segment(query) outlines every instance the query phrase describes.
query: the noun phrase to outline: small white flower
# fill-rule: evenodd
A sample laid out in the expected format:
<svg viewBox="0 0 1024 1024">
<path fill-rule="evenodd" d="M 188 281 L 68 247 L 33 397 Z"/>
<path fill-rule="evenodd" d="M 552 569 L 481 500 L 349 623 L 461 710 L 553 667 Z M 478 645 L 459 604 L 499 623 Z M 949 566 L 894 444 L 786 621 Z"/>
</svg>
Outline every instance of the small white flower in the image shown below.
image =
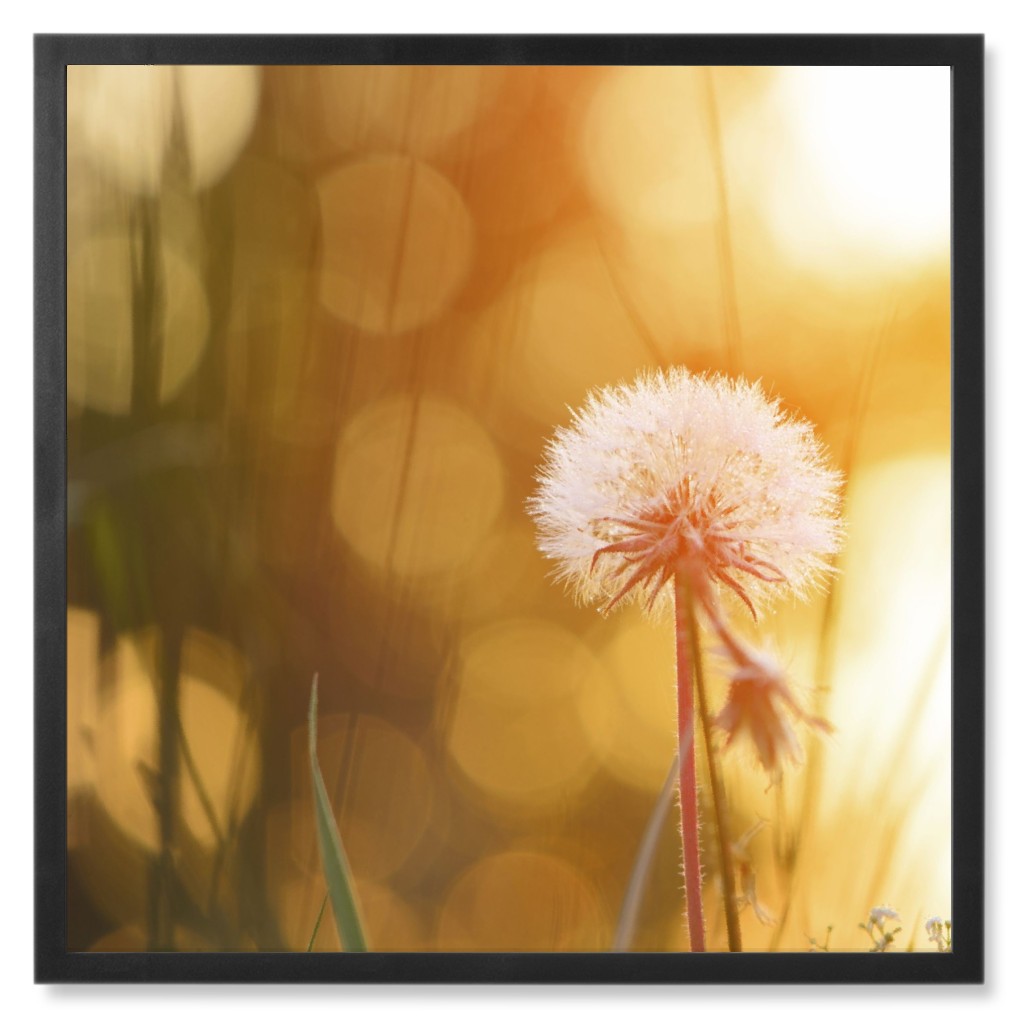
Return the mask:
<svg viewBox="0 0 1024 1024">
<path fill-rule="evenodd" d="M 869 917 L 869 924 L 875 927 L 883 928 L 886 921 L 901 922 L 900 914 L 890 907 L 882 905 L 871 909 Z"/>
<path fill-rule="evenodd" d="M 902 929 L 898 923 L 901 919 L 899 914 L 890 907 L 883 905 L 871 909 L 867 923 L 862 923 L 858 926 L 865 931 L 873 943 L 872 952 L 886 952 L 893 944 L 896 936 Z M 886 925 L 891 922 L 898 925 L 890 930 Z"/>
</svg>

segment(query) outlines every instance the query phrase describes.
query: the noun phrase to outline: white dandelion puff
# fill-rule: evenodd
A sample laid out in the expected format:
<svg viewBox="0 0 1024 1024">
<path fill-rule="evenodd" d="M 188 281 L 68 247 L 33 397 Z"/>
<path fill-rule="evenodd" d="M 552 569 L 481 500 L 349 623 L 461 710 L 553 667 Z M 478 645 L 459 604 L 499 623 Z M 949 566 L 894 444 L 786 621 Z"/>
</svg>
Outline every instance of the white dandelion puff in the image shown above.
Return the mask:
<svg viewBox="0 0 1024 1024">
<path fill-rule="evenodd" d="M 537 522 L 540 550 L 557 563 L 556 573 L 583 603 L 602 602 L 605 611 L 630 597 L 650 608 L 676 573 L 683 573 L 699 600 L 724 589 L 736 595 L 754 616 L 784 591 L 803 596 L 825 577 L 842 534 L 838 513 L 840 475 L 830 467 L 810 423 L 786 414 L 777 400 L 766 397 L 760 384 L 718 375 L 695 375 L 681 368 L 643 373 L 634 383 L 593 391 L 567 428 L 560 428 L 549 443 L 529 510 Z"/>
</svg>

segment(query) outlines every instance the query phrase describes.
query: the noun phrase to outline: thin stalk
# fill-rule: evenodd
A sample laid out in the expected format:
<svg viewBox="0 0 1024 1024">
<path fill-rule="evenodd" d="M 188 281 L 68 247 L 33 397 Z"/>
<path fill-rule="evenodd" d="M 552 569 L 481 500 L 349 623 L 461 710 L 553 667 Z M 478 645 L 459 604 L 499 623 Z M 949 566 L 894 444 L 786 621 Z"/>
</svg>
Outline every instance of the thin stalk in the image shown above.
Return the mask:
<svg viewBox="0 0 1024 1024">
<path fill-rule="evenodd" d="M 176 909 L 174 852 L 177 842 L 176 828 L 180 807 L 179 747 L 176 724 L 179 717 L 179 680 L 181 661 L 182 630 L 176 625 L 166 629 L 161 639 L 159 693 L 159 739 L 158 743 L 159 785 L 158 815 L 159 847 L 156 863 L 157 888 L 156 919 L 152 945 L 158 951 L 168 951 L 174 948 L 175 914 Z"/>
<path fill-rule="evenodd" d="M 820 743 L 811 743 L 805 764 L 803 794 L 793 834 L 787 840 L 785 854 L 786 896 L 770 945 L 770 952 L 779 950 L 793 903 L 794 881 L 798 872 L 803 839 L 808 834 L 819 802 L 822 764 L 822 748 Z M 888 334 L 895 320 L 896 312 L 894 308 L 879 331 L 859 373 L 852 411 L 851 429 L 848 434 L 841 469 L 845 481 L 842 500 L 844 509 L 848 498 L 848 488 L 862 440 L 875 382 Z M 812 713 L 818 717 L 825 718 L 834 669 L 840 602 L 840 578 L 835 578 L 827 591 L 819 633 L 812 700 Z"/>
<path fill-rule="evenodd" d="M 679 756 L 677 752 L 670 767 L 665 782 L 649 817 L 633 865 L 621 908 L 612 949 L 618 952 L 628 951 L 632 946 L 643 900 L 662 829 L 668 816 L 679 773 Z M 692 745 L 693 738 L 691 734 L 681 738 L 680 746 L 684 749 Z"/>
<path fill-rule="evenodd" d="M 691 740 L 683 750 L 683 738 L 694 734 L 694 676 L 691 655 L 690 622 L 688 589 L 682 575 L 677 572 L 674 580 L 678 717 L 680 814 L 686 910 L 691 952 L 705 952 L 705 940 L 702 898 L 695 746 Z"/>
<path fill-rule="evenodd" d="M 712 796 L 716 838 L 718 844 L 729 952 L 742 952 L 742 943 L 735 894 L 731 842 L 726 817 L 726 799 L 718 761 L 712 743 L 711 721 L 708 709 L 697 625 L 692 596 L 687 587 L 686 596 L 686 612 L 694 680 L 696 685 L 697 705 L 700 716 Z"/>
<path fill-rule="evenodd" d="M 714 173 L 718 213 L 715 225 L 716 245 L 721 285 L 722 315 L 727 363 L 731 373 L 737 372 L 740 362 L 742 333 L 737 292 L 735 265 L 732 241 L 728 184 L 717 100 L 712 68 L 704 67 L 703 80 L 712 167 Z"/>
<path fill-rule="evenodd" d="M 186 736 L 179 709 L 176 725 L 177 733 L 177 740 L 182 762 L 195 789 L 200 803 L 214 836 L 218 849 L 224 846 L 226 841 L 215 811 L 212 801 L 203 781 Z"/>
<path fill-rule="evenodd" d="M 307 945 L 306 952 L 312 952 L 325 912 L 329 897 L 329 893 L 325 891 L 316 919 L 312 932 Z"/>
</svg>

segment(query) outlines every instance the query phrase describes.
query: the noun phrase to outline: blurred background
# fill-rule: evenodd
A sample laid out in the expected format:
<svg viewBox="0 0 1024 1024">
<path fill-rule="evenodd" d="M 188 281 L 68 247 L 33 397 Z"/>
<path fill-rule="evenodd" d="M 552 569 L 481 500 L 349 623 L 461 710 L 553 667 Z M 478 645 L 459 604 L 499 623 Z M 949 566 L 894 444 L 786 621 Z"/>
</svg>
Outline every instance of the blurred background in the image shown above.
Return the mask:
<svg viewBox="0 0 1024 1024">
<path fill-rule="evenodd" d="M 612 947 L 638 849 L 670 770 L 675 743 L 672 629 L 627 609 L 604 618 L 553 586 L 524 508 L 545 440 L 592 388 L 632 378 L 641 367 L 676 365 L 744 374 L 815 424 L 846 479 L 847 542 L 831 593 L 778 611 L 761 624 L 805 703 L 831 719 L 833 737 L 801 736 L 805 762 L 772 787 L 747 750 L 722 752 L 748 907 L 740 915 L 747 950 L 870 949 L 862 924 L 876 905 L 895 907 L 903 923 L 892 949 L 928 949 L 923 920 L 950 915 L 950 451 L 949 76 L 947 68 L 321 66 L 320 67 L 68 67 L 68 925 L 71 950 L 306 950 L 325 894 L 316 844 L 305 727 L 312 675 L 320 675 L 320 758 L 374 950 L 604 950 Z M 675 808 L 652 824 L 657 841 L 629 949 L 686 949 Z M 712 843 L 705 842 L 710 947 L 726 946 Z M 338 949 L 329 907 L 313 948 Z M 713 702 L 725 691 L 710 661 Z"/>
</svg>

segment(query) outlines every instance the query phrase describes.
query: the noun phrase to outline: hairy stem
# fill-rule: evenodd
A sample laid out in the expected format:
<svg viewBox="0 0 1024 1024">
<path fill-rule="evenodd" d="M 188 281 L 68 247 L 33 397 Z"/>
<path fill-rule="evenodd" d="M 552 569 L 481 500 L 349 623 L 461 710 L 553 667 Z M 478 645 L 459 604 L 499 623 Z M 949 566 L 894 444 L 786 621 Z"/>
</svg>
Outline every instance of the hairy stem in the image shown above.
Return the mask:
<svg viewBox="0 0 1024 1024">
<path fill-rule="evenodd" d="M 689 590 L 681 574 L 677 572 L 674 579 L 675 595 L 676 657 L 678 712 L 680 810 L 684 879 L 690 947 L 693 952 L 705 952 L 704 922 L 701 889 L 701 874 L 694 732 L 694 677 L 691 656 L 690 601 Z"/>
</svg>

